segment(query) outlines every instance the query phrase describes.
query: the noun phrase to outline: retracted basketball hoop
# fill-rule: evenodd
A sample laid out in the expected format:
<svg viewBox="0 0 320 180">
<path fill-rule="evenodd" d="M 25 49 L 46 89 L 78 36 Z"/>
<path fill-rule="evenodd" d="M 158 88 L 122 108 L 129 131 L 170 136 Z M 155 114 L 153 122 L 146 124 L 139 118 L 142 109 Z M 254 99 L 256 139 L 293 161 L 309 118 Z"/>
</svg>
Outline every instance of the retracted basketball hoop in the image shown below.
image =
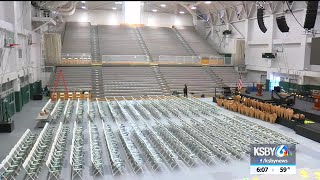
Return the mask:
<svg viewBox="0 0 320 180">
<path fill-rule="evenodd" d="M 9 47 L 12 48 L 19 45 L 21 44 L 9 44 Z"/>
</svg>

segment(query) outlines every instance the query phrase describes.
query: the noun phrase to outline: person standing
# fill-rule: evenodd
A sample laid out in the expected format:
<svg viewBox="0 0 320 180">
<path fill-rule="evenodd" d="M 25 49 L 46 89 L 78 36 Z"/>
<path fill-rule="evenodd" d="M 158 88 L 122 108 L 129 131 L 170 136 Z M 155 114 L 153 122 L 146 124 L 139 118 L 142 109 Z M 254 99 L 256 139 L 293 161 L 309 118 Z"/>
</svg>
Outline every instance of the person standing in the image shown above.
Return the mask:
<svg viewBox="0 0 320 180">
<path fill-rule="evenodd" d="M 184 97 L 188 97 L 188 92 L 187 94 L 188 88 L 187 90 L 187 85 L 185 83 L 185 86 L 183 90 L 184 94 Z"/>
</svg>

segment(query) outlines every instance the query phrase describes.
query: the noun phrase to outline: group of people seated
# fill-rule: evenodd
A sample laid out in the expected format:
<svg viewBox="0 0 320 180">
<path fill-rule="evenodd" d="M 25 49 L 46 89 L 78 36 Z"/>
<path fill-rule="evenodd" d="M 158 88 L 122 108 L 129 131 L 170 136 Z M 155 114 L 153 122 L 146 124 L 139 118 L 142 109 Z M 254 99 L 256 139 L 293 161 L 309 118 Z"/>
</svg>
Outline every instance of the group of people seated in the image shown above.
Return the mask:
<svg viewBox="0 0 320 180">
<path fill-rule="evenodd" d="M 266 121 L 271 123 L 275 123 L 277 117 L 280 117 L 287 120 L 291 120 L 294 117 L 304 118 L 303 114 L 299 115 L 295 114 L 294 113 L 293 109 L 289 108 L 285 108 L 280 106 L 276 106 L 269 103 L 265 103 L 252 99 L 244 97 L 238 95 L 233 98 L 233 100 L 227 100 L 222 98 L 218 98 L 217 101 L 218 106 L 222 106 L 227 109 L 237 112 L 238 112 L 247 116 L 252 117 Z"/>
</svg>

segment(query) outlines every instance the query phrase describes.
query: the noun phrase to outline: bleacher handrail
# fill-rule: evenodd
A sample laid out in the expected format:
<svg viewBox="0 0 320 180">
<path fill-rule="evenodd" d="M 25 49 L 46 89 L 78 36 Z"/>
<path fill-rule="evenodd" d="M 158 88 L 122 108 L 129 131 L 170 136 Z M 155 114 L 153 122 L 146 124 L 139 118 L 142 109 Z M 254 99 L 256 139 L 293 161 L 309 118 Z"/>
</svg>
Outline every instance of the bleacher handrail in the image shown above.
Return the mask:
<svg viewBox="0 0 320 180">
<path fill-rule="evenodd" d="M 107 63 L 110 62 L 149 62 L 149 56 L 145 55 L 102 55 L 101 57 L 102 61 Z"/>
<path fill-rule="evenodd" d="M 178 56 L 164 55 L 160 55 L 158 60 L 153 60 L 156 62 L 161 63 L 161 62 L 165 63 L 172 62 L 178 64 L 201 64 L 201 56 Z"/>
</svg>

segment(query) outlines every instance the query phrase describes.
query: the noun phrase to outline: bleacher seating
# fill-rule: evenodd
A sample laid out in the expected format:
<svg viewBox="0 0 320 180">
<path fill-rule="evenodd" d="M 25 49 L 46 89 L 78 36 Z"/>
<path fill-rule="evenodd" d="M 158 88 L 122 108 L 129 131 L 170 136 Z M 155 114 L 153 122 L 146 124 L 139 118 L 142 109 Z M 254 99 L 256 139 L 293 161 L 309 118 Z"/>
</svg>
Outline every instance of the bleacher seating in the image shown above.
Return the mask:
<svg viewBox="0 0 320 180">
<path fill-rule="evenodd" d="M 65 33 L 63 38 L 62 53 L 71 53 L 69 54 L 76 53 L 87 53 L 91 54 L 90 32 L 90 23 L 71 22 L 67 22 L 66 25 Z"/>
<path fill-rule="evenodd" d="M 232 87 L 237 87 L 237 84 L 240 77 L 239 73 L 235 70 L 233 66 L 223 66 L 219 67 L 210 67 L 211 71 L 216 74 L 225 85 Z M 244 76 L 242 75 L 241 79 L 242 79 L 243 84 L 245 84 L 247 82 Z"/>
<path fill-rule="evenodd" d="M 197 55 L 202 56 L 219 56 L 217 51 L 204 39 L 201 36 L 196 30 L 193 26 L 175 26 L 176 30 L 177 29 L 184 39 L 190 46 L 195 52 Z"/>
<path fill-rule="evenodd" d="M 188 93 L 194 93 L 197 95 L 205 94 L 206 95 L 214 95 L 215 89 L 215 87 L 218 87 L 217 83 L 213 80 L 211 78 L 205 70 L 201 67 L 174 67 L 158 66 L 160 67 L 160 71 L 162 74 L 171 90 L 172 91 L 177 91 L 181 93 L 183 93 L 184 84 L 187 84 L 188 88 Z"/>
<path fill-rule="evenodd" d="M 123 26 L 117 25 L 98 25 L 98 33 L 100 50 L 100 54 L 103 55 L 145 55 L 140 47 L 135 31 L 136 30 L 132 27 Z"/>
<path fill-rule="evenodd" d="M 158 59 L 160 55 L 182 56 L 189 56 L 188 52 L 186 50 L 183 46 L 173 30 L 171 28 L 165 27 L 142 27 L 141 29 L 140 27 L 141 34 L 149 51 L 151 55 L 154 60 Z"/>
<path fill-rule="evenodd" d="M 80 91 L 91 90 L 92 88 L 91 81 L 91 67 L 57 67 L 56 70 L 57 73 L 61 68 L 64 75 L 64 78 L 69 91 Z M 58 87 L 57 85 L 57 90 L 64 91 L 64 87 L 61 77 L 60 79 Z M 57 75 L 58 74 L 55 74 L 54 79 L 51 83 L 50 86 L 51 90 L 53 90 L 55 79 L 56 81 Z"/>
<path fill-rule="evenodd" d="M 102 70 L 103 77 L 104 91 L 105 96 L 109 97 L 118 96 L 118 97 L 125 96 L 130 96 L 153 95 L 162 95 L 161 89 L 155 77 L 151 67 L 130 67 L 103 67 Z"/>
</svg>

